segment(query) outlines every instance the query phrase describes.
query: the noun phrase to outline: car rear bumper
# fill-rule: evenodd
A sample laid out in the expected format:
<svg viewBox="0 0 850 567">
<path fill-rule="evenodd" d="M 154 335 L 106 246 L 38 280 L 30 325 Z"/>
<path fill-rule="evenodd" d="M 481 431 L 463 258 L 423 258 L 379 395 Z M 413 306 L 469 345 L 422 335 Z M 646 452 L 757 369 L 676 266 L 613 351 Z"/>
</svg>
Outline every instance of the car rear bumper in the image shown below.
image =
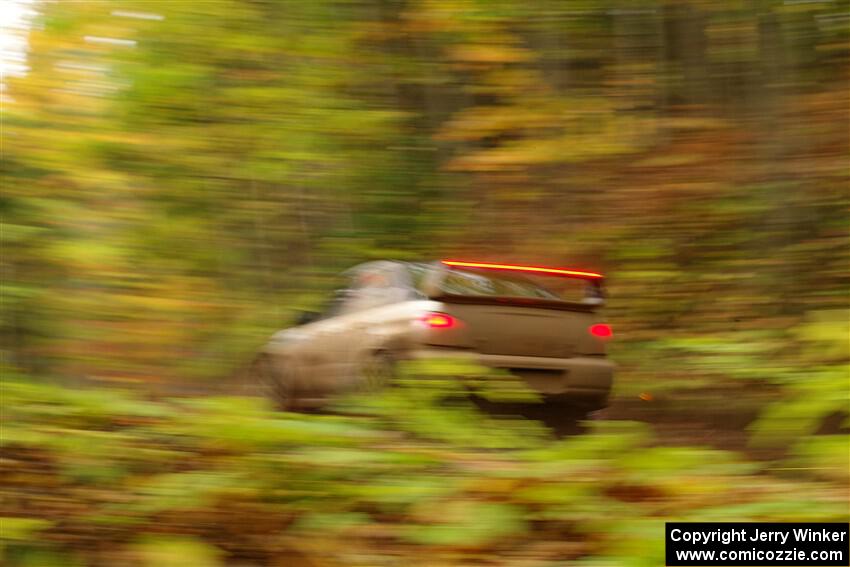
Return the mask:
<svg viewBox="0 0 850 567">
<path fill-rule="evenodd" d="M 585 401 L 590 405 L 605 407 L 613 382 L 615 364 L 604 357 L 582 356 L 559 358 L 482 354 L 459 349 L 427 348 L 410 352 L 411 358 L 418 359 L 457 357 L 471 358 L 486 367 L 505 369 L 523 379 L 530 388 L 544 395 L 578 402 Z"/>
</svg>

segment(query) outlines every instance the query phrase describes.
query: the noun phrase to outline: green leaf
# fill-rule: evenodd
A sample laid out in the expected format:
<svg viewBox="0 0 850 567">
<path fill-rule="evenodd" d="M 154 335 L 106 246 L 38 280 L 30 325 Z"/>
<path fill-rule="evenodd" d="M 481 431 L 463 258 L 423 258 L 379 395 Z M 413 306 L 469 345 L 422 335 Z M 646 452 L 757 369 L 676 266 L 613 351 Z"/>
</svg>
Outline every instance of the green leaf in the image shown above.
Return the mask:
<svg viewBox="0 0 850 567">
<path fill-rule="evenodd" d="M 35 539 L 38 533 L 52 526 L 54 523 L 43 519 L 33 518 L 9 517 L 0 517 L 0 539 L 18 541 L 31 541 Z"/>
<path fill-rule="evenodd" d="M 132 548 L 146 567 L 184 567 L 188 565 L 195 567 L 222 567 L 226 564 L 222 560 L 223 553 L 215 547 L 195 538 L 182 536 L 145 536 L 137 543 Z"/>
<path fill-rule="evenodd" d="M 477 547 L 493 543 L 504 538 L 518 537 L 524 534 L 528 528 L 525 517 L 520 508 L 507 504 L 471 501 L 455 501 L 440 505 L 439 523 L 411 526 L 405 532 L 405 539 L 415 543 L 433 546 L 464 547 Z"/>
</svg>

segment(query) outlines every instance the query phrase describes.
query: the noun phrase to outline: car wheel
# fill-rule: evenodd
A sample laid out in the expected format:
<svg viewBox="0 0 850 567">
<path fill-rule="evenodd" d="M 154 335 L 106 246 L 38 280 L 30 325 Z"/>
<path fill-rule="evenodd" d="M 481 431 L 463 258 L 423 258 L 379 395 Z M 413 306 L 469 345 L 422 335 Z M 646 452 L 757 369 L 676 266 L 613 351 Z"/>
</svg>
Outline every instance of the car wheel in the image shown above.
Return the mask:
<svg viewBox="0 0 850 567">
<path fill-rule="evenodd" d="M 291 385 L 281 370 L 275 364 L 272 358 L 267 355 L 260 355 L 253 364 L 253 377 L 260 394 L 270 400 L 276 409 L 284 411 L 293 409 L 295 398 L 292 394 Z"/>
<path fill-rule="evenodd" d="M 374 353 L 367 357 L 360 367 L 359 375 L 358 389 L 362 391 L 376 391 L 385 388 L 391 384 L 396 374 L 396 368 L 395 359 L 388 353 L 383 351 Z"/>
<path fill-rule="evenodd" d="M 607 405 L 607 398 L 589 399 L 575 399 L 571 396 L 559 395 L 543 395 L 543 403 L 539 408 L 542 421 L 553 424 L 555 430 L 570 432 L 578 423 L 590 420 L 597 421 L 606 419 L 604 410 Z"/>
</svg>

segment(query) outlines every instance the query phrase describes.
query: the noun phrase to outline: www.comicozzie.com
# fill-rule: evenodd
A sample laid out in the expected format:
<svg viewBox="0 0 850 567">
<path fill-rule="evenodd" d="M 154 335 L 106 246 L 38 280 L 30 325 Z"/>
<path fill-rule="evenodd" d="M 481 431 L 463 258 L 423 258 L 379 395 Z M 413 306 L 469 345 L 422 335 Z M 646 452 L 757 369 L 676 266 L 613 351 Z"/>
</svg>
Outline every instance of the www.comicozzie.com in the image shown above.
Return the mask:
<svg viewBox="0 0 850 567">
<path fill-rule="evenodd" d="M 666 565 L 672 566 L 726 565 L 753 566 L 787 565 L 812 566 L 850 566 L 850 553 L 847 548 L 850 535 L 847 523 L 732 523 L 668 523 L 666 527 Z"/>
</svg>

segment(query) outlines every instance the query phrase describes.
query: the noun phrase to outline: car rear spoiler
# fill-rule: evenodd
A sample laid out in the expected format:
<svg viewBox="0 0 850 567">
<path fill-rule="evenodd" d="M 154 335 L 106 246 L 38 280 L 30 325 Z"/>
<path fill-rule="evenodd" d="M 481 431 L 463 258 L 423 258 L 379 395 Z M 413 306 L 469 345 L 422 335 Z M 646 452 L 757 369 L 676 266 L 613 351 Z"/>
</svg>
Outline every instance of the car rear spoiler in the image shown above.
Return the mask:
<svg viewBox="0 0 850 567">
<path fill-rule="evenodd" d="M 581 270 L 535 266 L 460 261 L 454 260 L 441 260 L 439 263 L 443 270 L 438 270 L 436 276 L 425 287 L 429 290 L 428 297 L 456 302 L 487 304 L 505 304 L 531 306 L 554 309 L 591 311 L 604 304 L 605 295 L 603 286 L 604 276 L 600 273 Z M 540 275 L 562 277 L 585 280 L 588 284 L 588 294 L 585 301 L 579 302 L 559 301 L 531 298 L 466 296 L 447 294 L 439 289 L 439 282 L 448 270 L 464 268 L 524 272 L 533 275 Z"/>
<path fill-rule="evenodd" d="M 466 268 L 485 269 L 509 271 L 534 273 L 542 275 L 549 275 L 582 279 L 593 281 L 605 279 L 603 275 L 599 273 L 587 271 L 562 268 L 557 268 L 537 266 L 518 265 L 477 262 L 471 262 L 452 260 L 441 260 L 440 263 L 450 268 Z"/>
</svg>

